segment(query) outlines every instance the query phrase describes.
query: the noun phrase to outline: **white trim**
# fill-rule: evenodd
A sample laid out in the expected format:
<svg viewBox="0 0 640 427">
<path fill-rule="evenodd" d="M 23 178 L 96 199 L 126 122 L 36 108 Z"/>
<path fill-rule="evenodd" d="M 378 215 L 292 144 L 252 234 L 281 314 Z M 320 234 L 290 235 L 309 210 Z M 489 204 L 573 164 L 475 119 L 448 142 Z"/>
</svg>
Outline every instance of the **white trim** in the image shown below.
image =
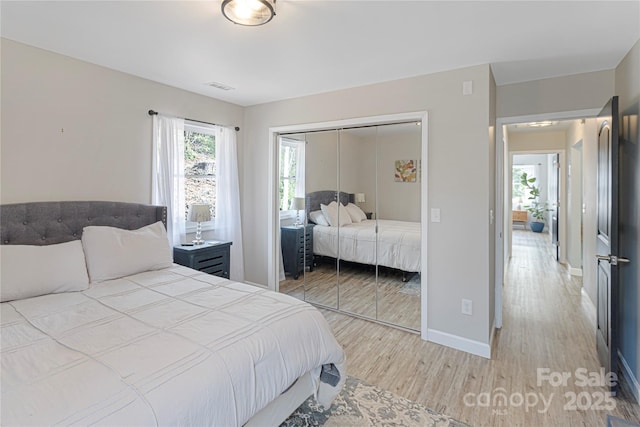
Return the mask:
<svg viewBox="0 0 640 427">
<path fill-rule="evenodd" d="M 594 303 L 591 299 L 591 298 L 586 291 L 584 287 L 582 287 L 581 290 L 582 297 L 586 299 L 590 305 L 590 308 L 594 316 L 598 313 L 596 313 L 596 308 Z"/>
<path fill-rule="evenodd" d="M 268 129 L 269 147 L 269 161 L 268 174 L 269 186 L 268 190 L 267 239 L 268 288 L 275 291 L 279 291 L 279 259 L 276 255 L 280 252 L 280 235 L 278 207 L 278 184 L 279 180 L 278 153 L 279 145 L 277 136 L 281 133 L 292 133 L 341 128 L 363 125 L 391 124 L 415 120 L 421 121 L 422 141 L 421 151 L 422 155 L 423 175 L 427 177 L 425 167 L 428 163 L 428 115 L 427 111 L 412 112 L 356 118 L 324 122 L 272 127 Z M 422 185 L 421 192 L 421 230 L 422 236 L 421 259 L 422 271 L 427 272 L 428 220 L 428 185 Z M 421 291 L 421 336 L 423 340 L 427 340 L 427 298 L 428 292 L 427 275 L 423 273 Z"/>
<path fill-rule="evenodd" d="M 623 368 L 621 371 L 625 380 L 629 386 L 636 400 L 636 403 L 640 404 L 640 385 L 637 380 L 634 376 L 628 364 L 618 348 L 617 354 Z"/>
<path fill-rule="evenodd" d="M 491 358 L 491 348 L 490 344 L 484 343 L 433 329 L 428 329 L 428 341 L 429 341 L 469 353 L 489 359 Z"/>
<path fill-rule="evenodd" d="M 575 276 L 581 277 L 583 276 L 583 272 L 582 268 L 576 268 L 572 267 L 570 263 L 568 261 L 567 264 L 566 264 L 569 271 L 570 275 Z"/>
</svg>

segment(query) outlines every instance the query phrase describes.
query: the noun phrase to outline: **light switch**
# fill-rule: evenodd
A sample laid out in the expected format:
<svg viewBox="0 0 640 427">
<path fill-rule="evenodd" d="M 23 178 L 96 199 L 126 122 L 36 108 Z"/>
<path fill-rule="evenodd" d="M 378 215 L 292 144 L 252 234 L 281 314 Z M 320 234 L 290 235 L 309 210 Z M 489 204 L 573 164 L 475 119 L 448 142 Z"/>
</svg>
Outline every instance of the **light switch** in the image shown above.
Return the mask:
<svg viewBox="0 0 640 427">
<path fill-rule="evenodd" d="M 440 214 L 440 209 L 438 208 L 431 208 L 431 222 L 440 222 L 441 217 Z"/>
</svg>

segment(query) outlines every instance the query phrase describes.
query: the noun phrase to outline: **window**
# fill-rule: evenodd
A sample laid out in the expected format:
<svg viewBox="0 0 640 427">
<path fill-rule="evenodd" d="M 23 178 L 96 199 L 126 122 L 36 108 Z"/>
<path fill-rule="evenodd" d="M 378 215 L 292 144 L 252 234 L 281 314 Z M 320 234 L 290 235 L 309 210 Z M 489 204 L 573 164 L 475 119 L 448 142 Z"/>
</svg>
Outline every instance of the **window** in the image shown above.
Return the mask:
<svg viewBox="0 0 640 427">
<path fill-rule="evenodd" d="M 184 129 L 185 142 L 184 157 L 184 180 L 185 202 L 185 217 L 187 217 L 188 206 L 192 204 L 207 204 L 211 206 L 211 217 L 215 218 L 216 209 L 215 205 L 216 197 L 216 148 L 214 128 L 204 125 L 196 124 L 192 122 L 185 122 Z"/>
<path fill-rule="evenodd" d="M 286 211 L 290 210 L 292 201 L 295 196 L 296 184 L 297 180 L 296 173 L 297 169 L 298 147 L 298 143 L 294 141 L 282 139 L 280 147 L 280 181 L 279 185 L 280 195 L 280 211 Z"/>
<path fill-rule="evenodd" d="M 527 174 L 528 178 L 537 178 L 536 173 L 536 165 L 514 165 L 512 168 L 512 205 L 514 210 L 523 210 L 530 204 L 529 195 L 529 189 L 521 184 L 521 178 L 523 173 Z"/>
</svg>

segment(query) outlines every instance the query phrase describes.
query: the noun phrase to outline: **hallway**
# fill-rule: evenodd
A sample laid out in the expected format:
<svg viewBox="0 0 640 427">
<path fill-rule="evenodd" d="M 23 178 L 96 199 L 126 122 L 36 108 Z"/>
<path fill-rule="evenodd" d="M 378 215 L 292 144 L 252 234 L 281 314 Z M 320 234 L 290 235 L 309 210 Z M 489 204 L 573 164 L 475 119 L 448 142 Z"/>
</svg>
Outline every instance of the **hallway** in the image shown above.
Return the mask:
<svg viewBox="0 0 640 427">
<path fill-rule="evenodd" d="M 475 426 L 605 426 L 607 414 L 640 423 L 640 406 L 623 398 L 616 399 L 614 404 L 604 400 L 605 387 L 582 384 L 581 377 L 600 372 L 595 347 L 595 309 L 581 291 L 580 277 L 570 277 L 565 267 L 555 262 L 547 235 L 514 229 L 513 254 L 508 267 L 504 293 L 503 329 L 497 332 L 493 346 L 493 359 L 489 360 L 435 344 L 423 341 L 416 335 L 322 309 L 347 355 L 349 374 Z M 554 385 L 543 379 L 538 386 L 538 368 L 548 368 L 548 374 L 565 373 L 569 375 L 564 384 Z M 513 400 L 507 405 L 501 404 L 500 395 Z M 518 402 L 520 397 L 531 402 L 528 408 L 526 401 Z M 481 398 L 489 398 L 487 405 Z"/>
</svg>

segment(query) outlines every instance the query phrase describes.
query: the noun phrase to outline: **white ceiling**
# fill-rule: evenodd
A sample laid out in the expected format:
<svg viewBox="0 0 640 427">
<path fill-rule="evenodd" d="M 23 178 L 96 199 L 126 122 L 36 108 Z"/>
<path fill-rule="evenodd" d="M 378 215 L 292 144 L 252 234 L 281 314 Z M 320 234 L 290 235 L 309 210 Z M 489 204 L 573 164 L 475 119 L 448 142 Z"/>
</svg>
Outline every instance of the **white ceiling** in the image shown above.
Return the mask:
<svg viewBox="0 0 640 427">
<path fill-rule="evenodd" d="M 640 37 L 640 1 L 556 1 L 552 2 L 532 1 L 337 1 L 277 0 L 277 17 L 262 27 L 244 27 L 232 24 L 221 15 L 219 1 L 2 1 L 0 33 L 3 37 L 173 86 L 245 106 L 487 63 L 491 64 L 497 85 L 614 68 Z M 208 87 L 207 82 L 216 82 L 236 88 L 230 92 Z"/>
</svg>

